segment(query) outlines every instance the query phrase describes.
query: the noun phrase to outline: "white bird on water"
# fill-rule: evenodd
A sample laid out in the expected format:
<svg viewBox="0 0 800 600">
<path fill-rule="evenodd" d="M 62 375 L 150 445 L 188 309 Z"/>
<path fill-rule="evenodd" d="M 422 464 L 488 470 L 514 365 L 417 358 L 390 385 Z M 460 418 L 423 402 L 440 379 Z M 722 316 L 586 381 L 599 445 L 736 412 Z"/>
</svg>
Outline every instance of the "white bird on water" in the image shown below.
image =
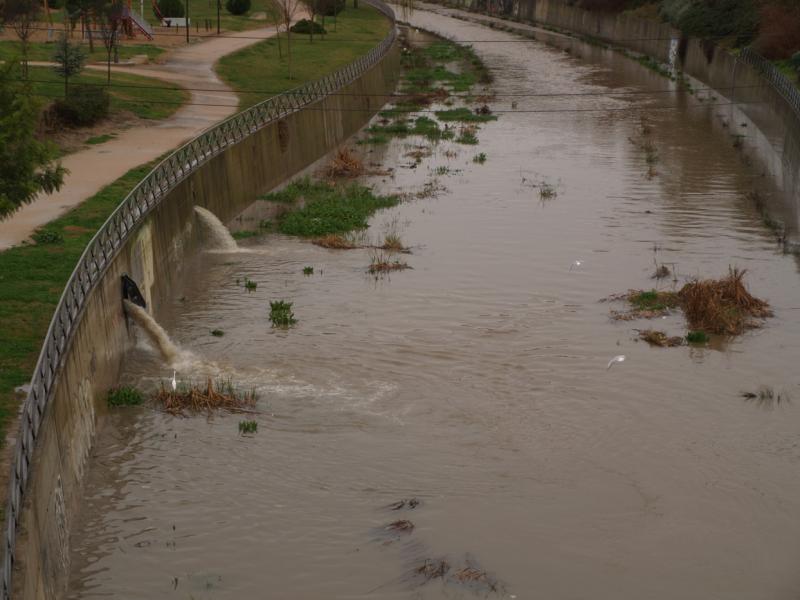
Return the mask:
<svg viewBox="0 0 800 600">
<path fill-rule="evenodd" d="M 173 391 L 176 391 L 177 387 L 176 375 L 176 371 L 174 370 L 173 370 L 173 375 L 171 380 L 171 384 Z"/>
<path fill-rule="evenodd" d="M 575 260 L 571 265 L 569 271 L 573 270 L 573 268 L 578 268 L 582 265 L 582 261 L 580 260 Z"/>
<path fill-rule="evenodd" d="M 627 356 L 623 355 L 617 355 L 610 360 L 607 366 L 607 370 L 608 370 L 616 363 L 621 363 L 625 361 Z"/>
</svg>

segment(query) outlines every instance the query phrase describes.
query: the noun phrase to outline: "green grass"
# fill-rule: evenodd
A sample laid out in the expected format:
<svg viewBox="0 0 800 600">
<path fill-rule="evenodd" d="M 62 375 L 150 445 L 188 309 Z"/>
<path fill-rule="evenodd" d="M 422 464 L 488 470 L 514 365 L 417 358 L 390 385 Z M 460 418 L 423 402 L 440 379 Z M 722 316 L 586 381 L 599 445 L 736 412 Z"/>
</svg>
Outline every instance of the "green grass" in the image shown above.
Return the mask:
<svg viewBox="0 0 800 600">
<path fill-rule="evenodd" d="M 709 336 L 703 331 L 691 331 L 687 334 L 686 338 L 689 343 L 699 343 L 697 344 L 707 343 L 709 340 Z"/>
<path fill-rule="evenodd" d="M 297 321 L 292 310 L 293 303 L 280 300 L 278 301 L 270 301 L 270 311 L 269 318 L 272 323 L 273 327 L 288 327 L 296 323 Z"/>
<path fill-rule="evenodd" d="M 238 427 L 240 433 L 245 434 L 252 434 L 257 432 L 258 427 L 258 423 L 253 420 L 244 420 L 239 422 Z"/>
<path fill-rule="evenodd" d="M 242 230 L 231 233 L 232 237 L 237 240 L 250 238 L 255 237 L 261 234 L 261 232 L 253 230 Z"/>
<path fill-rule="evenodd" d="M 128 111 L 141 118 L 152 119 L 163 119 L 173 114 L 185 102 L 189 100 L 189 93 L 180 88 L 169 86 L 162 81 L 130 74 L 112 73 L 110 93 L 112 111 Z M 30 67 L 30 79 L 32 83 L 34 94 L 41 97 L 45 103 L 63 97 L 64 89 L 63 79 L 48 67 Z M 106 71 L 86 69 L 78 76 L 70 79 L 70 84 L 106 85 Z"/>
<path fill-rule="evenodd" d="M 102 144 L 115 138 L 115 134 L 102 134 L 102 135 L 91 137 L 87 139 L 84 143 L 91 145 L 97 145 Z"/>
<path fill-rule="evenodd" d="M 483 164 L 485 163 L 487 159 L 487 155 L 482 152 L 473 157 L 473 163 L 479 164 Z"/>
<path fill-rule="evenodd" d="M 119 48 L 119 57 L 122 62 L 136 55 L 146 55 L 152 61 L 164 53 L 166 49 L 150 44 L 131 44 L 123 40 Z M 52 61 L 56 43 L 52 42 L 30 42 L 28 49 L 28 61 Z M 21 49 L 20 42 L 16 40 L 1 40 L 0 45 L 0 60 L 5 61 L 19 59 L 21 55 Z M 81 44 L 87 55 L 87 63 L 106 63 L 107 57 L 104 45 L 99 41 L 95 45 L 94 52 L 89 52 L 88 41 Z M 79 33 L 71 42 L 80 43 Z"/>
<path fill-rule="evenodd" d="M 239 92 L 240 108 L 246 108 L 272 96 L 319 78 L 332 71 L 345 66 L 366 53 L 386 36 L 390 24 L 381 13 L 362 3 L 357 10 L 350 7 L 340 13 L 336 32 L 331 31 L 322 39 L 315 36 L 313 43 L 304 35 L 292 34 L 292 79 L 288 77 L 287 42 L 285 33 L 280 34 L 283 56 L 279 57 L 278 41 L 275 37 L 224 57 L 217 64 L 216 69 L 221 78 Z"/>
<path fill-rule="evenodd" d="M 651 290 L 649 291 L 641 291 L 630 295 L 628 299 L 631 305 L 636 309 L 640 311 L 661 311 L 678 306 L 678 302 L 677 293 Z"/>
<path fill-rule="evenodd" d="M 215 337 L 223 337 L 224 335 L 224 331 L 220 329 L 214 329 L 210 331 L 211 335 Z"/>
<path fill-rule="evenodd" d="M 109 390 L 107 397 L 107 402 L 110 407 L 131 406 L 143 404 L 144 399 L 140 391 L 131 387 L 120 387 Z"/>
<path fill-rule="evenodd" d="M 375 196 L 369 188 L 356 184 L 332 187 L 325 183 L 304 179 L 293 183 L 277 194 L 297 200 L 301 197 L 305 200 L 303 208 L 288 212 L 281 217 L 278 228 L 284 234 L 308 237 L 318 237 L 328 234 L 343 233 L 368 227 L 368 218 L 378 209 L 395 206 L 400 200 L 393 196 Z"/>
<path fill-rule="evenodd" d="M 446 122 L 451 122 L 455 121 L 460 122 L 484 122 L 497 120 L 497 116 L 489 114 L 478 114 L 465 107 L 458 108 L 440 111 L 436 111 L 436 117 L 440 120 Z"/>
<path fill-rule="evenodd" d="M 9 420 L 17 411 L 18 401 L 14 396 L 14 388 L 29 381 L 51 318 L 65 284 L 89 240 L 123 198 L 160 159 L 133 169 L 77 207 L 47 225 L 46 230 L 59 234 L 63 240 L 55 243 L 22 245 L 0 252 L 0 329 L 3 341 L 0 345 L 0 435 L 4 439 Z"/>
<path fill-rule="evenodd" d="M 478 139 L 474 132 L 467 130 L 461 132 L 455 141 L 458 143 L 470 145 L 478 145 Z"/>
<path fill-rule="evenodd" d="M 314 274 L 314 267 L 312 266 L 305 266 L 302 271 L 304 275 L 309 276 Z"/>
</svg>

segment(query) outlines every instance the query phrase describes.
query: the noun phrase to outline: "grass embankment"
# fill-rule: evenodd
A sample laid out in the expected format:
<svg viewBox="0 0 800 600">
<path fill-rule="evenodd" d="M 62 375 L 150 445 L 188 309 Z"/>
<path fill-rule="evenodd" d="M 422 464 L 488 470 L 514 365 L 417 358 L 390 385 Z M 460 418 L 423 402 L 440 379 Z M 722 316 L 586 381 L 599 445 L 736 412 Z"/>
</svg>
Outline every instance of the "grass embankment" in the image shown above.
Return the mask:
<svg viewBox="0 0 800 600">
<path fill-rule="evenodd" d="M 109 92 L 111 99 L 111 111 L 128 111 L 141 118 L 152 119 L 163 119 L 173 114 L 184 103 L 189 100 L 189 93 L 181 88 L 171 86 L 165 82 L 151 78 L 113 72 Z M 34 94 L 40 97 L 45 104 L 64 96 L 64 81 L 49 67 L 30 67 L 29 79 L 33 86 Z M 88 84 L 100 86 L 106 86 L 106 72 L 98 70 L 84 70 L 81 74 L 70 79 L 70 84 Z"/>
<path fill-rule="evenodd" d="M 279 41 L 275 37 L 224 57 L 218 63 L 216 69 L 220 77 L 238 92 L 241 109 L 249 107 L 267 98 L 299 86 L 306 82 L 316 80 L 333 71 L 346 65 L 365 54 L 385 37 L 389 29 L 389 23 L 386 17 L 371 7 L 362 5 L 355 10 L 350 3 L 347 8 L 339 14 L 334 32 L 332 16 L 326 19 L 327 36 L 322 37 L 315 35 L 312 43 L 307 35 L 291 34 L 292 62 L 292 79 L 289 78 L 286 34 L 281 32 L 280 39 L 282 58 L 279 53 Z"/>
<path fill-rule="evenodd" d="M 69 276 L 90 239 L 123 198 L 156 164 L 157 161 L 135 168 L 60 218 L 51 222 L 42 230 L 46 234 L 39 237 L 51 242 L 19 246 L 0 252 L 0 337 L 3 341 L 0 345 L 0 439 L 4 439 L 8 423 L 17 410 L 18 402 L 14 397 L 14 388 L 29 382 L 45 335 L 54 310 Z"/>
<path fill-rule="evenodd" d="M 151 62 L 164 53 L 166 49 L 150 44 L 130 44 L 123 41 L 118 50 L 120 61 L 124 61 L 138 55 L 146 55 Z M 28 48 L 28 61 L 52 61 L 56 44 L 52 42 L 30 42 Z M 18 60 L 21 56 L 20 42 L 13 40 L 0 40 L 0 61 Z M 107 54 L 102 42 L 98 41 L 95 45 L 94 52 L 89 53 L 89 46 L 87 42 L 82 43 L 82 48 L 87 53 L 87 63 L 105 63 L 107 59 Z M 72 42 L 79 43 L 79 37 Z"/>
</svg>

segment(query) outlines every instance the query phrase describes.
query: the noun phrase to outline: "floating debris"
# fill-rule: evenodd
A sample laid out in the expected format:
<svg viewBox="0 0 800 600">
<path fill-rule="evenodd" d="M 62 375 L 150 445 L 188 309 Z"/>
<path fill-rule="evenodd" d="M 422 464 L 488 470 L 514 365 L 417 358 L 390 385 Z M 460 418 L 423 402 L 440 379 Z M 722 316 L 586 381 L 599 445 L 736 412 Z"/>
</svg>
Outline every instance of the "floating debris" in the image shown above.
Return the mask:
<svg viewBox="0 0 800 600">
<path fill-rule="evenodd" d="M 766 408 L 771 408 L 782 403 L 788 403 L 791 401 L 788 395 L 777 393 L 774 390 L 771 386 L 761 386 L 757 392 L 745 392 L 741 393 L 741 397 L 749 401 L 754 401 L 759 407 Z"/>
<path fill-rule="evenodd" d="M 638 330 L 639 338 L 647 342 L 651 345 L 661 347 L 674 347 L 684 345 L 684 338 L 680 336 L 667 336 L 665 332 L 656 330 L 649 329 L 647 330 Z"/>
<path fill-rule="evenodd" d="M 415 528 L 414 524 L 409 520 L 404 519 L 395 521 L 386 526 L 386 531 L 409 533 Z"/>
<path fill-rule="evenodd" d="M 444 578 L 451 568 L 449 563 L 445 559 L 441 558 L 439 559 L 425 559 L 422 564 L 414 568 L 414 573 L 424 579 L 424 583 L 439 578 Z"/>
<path fill-rule="evenodd" d="M 356 242 L 349 237 L 337 234 L 330 234 L 313 240 L 313 244 L 326 248 L 333 249 L 355 249 L 360 247 Z"/>
<path fill-rule="evenodd" d="M 626 356 L 624 355 L 618 355 L 614 357 L 608 362 L 607 369 L 608 371 L 614 364 L 623 362 L 626 360 Z"/>
<path fill-rule="evenodd" d="M 422 502 L 416 498 L 412 498 L 408 499 L 402 499 L 388 506 L 389 509 L 394 511 L 404 509 L 412 510 L 418 507 Z"/>
</svg>

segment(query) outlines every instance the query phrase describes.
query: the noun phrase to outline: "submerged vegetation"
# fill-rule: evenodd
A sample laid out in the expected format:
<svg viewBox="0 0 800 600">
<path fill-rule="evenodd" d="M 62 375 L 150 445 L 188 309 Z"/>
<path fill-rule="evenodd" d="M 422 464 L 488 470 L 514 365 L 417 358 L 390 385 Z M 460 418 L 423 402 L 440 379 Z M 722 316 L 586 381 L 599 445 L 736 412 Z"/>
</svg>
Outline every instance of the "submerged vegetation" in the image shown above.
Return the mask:
<svg viewBox="0 0 800 600">
<path fill-rule="evenodd" d="M 241 434 L 251 434 L 256 433 L 258 429 L 258 425 L 257 421 L 253 420 L 243 420 L 238 423 L 238 429 Z"/>
<path fill-rule="evenodd" d="M 292 310 L 293 303 L 280 300 L 278 301 L 270 301 L 270 309 L 269 318 L 272 323 L 273 327 L 284 328 L 294 325 L 297 321 Z"/>
<path fill-rule="evenodd" d="M 367 187 L 353 183 L 346 185 L 332 185 L 322 182 L 315 182 L 306 178 L 292 183 L 283 190 L 274 194 L 281 202 L 303 200 L 303 207 L 286 213 L 279 218 L 278 228 L 281 233 L 306 237 L 319 237 L 331 234 L 342 234 L 353 230 L 364 229 L 368 226 L 368 219 L 377 209 L 395 206 L 400 200 L 395 196 L 377 196 Z M 272 200 L 274 195 L 267 195 L 265 199 Z"/>
</svg>

